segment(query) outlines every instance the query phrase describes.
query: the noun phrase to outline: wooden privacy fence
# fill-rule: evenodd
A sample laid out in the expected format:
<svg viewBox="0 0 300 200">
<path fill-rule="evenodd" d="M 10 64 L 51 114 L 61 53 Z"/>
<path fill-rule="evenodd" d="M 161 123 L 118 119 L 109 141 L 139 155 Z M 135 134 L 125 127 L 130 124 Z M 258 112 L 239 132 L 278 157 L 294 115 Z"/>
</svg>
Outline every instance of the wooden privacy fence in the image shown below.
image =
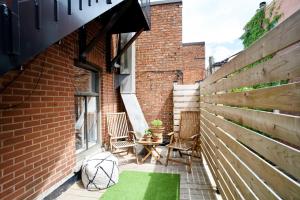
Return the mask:
<svg viewBox="0 0 300 200">
<path fill-rule="evenodd" d="M 173 109 L 173 130 L 175 131 L 179 131 L 180 112 L 183 111 L 199 111 L 199 83 L 198 83 L 191 85 L 179 85 L 176 83 L 174 83 L 173 88 L 173 101 L 174 105 Z"/>
<path fill-rule="evenodd" d="M 228 199 L 300 199 L 300 118 L 300 84 L 299 80 L 300 74 L 300 11 L 298 10 L 295 14 L 268 33 L 249 48 L 245 50 L 200 84 L 201 138 L 203 153 L 223 198 Z M 272 111 L 279 110 L 280 114 Z"/>
</svg>

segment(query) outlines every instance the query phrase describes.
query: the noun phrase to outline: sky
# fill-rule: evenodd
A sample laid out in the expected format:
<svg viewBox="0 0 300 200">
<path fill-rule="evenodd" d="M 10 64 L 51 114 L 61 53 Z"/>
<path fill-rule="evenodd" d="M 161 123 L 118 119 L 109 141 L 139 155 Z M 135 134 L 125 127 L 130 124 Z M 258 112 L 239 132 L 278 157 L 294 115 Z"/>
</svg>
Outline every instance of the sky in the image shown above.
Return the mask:
<svg viewBox="0 0 300 200">
<path fill-rule="evenodd" d="M 263 1 L 263 0 L 183 0 L 183 42 L 200 42 L 204 41 L 206 45 L 206 64 L 207 66 L 209 56 L 213 56 L 216 62 L 220 61 L 238 52 L 244 48 L 240 39 L 239 38 L 243 33 L 243 28 L 255 13 L 259 6 L 259 3 Z M 271 1 L 269 0 L 264 0 L 268 3 Z"/>
</svg>

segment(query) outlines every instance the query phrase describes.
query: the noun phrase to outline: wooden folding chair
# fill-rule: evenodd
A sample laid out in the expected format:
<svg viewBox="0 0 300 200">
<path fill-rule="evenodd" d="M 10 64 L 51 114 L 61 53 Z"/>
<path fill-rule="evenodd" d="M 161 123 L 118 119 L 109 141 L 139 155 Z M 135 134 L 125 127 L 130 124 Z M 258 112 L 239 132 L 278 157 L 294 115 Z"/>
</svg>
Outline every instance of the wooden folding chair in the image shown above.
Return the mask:
<svg viewBox="0 0 300 200">
<path fill-rule="evenodd" d="M 130 147 L 135 152 L 137 164 L 138 164 L 138 158 L 136 148 L 136 140 L 135 135 L 133 131 L 129 131 L 125 112 L 122 112 L 118 113 L 107 113 L 107 123 L 108 133 L 110 138 L 109 143 L 110 141 L 110 150 L 114 153 L 120 153 L 125 151 L 119 151 L 119 149 L 127 149 L 127 153 Z"/>
<path fill-rule="evenodd" d="M 200 150 L 199 140 L 200 136 L 200 112 L 196 111 L 182 111 L 180 114 L 180 127 L 179 132 L 172 132 L 167 135 L 171 136 L 170 140 L 170 144 L 167 145 L 168 149 L 166 164 L 166 166 L 168 165 L 168 161 L 178 162 L 183 164 L 188 165 L 188 169 L 189 173 L 191 172 L 192 160 L 192 158 L 197 155 L 195 155 L 196 151 Z M 170 157 L 174 148 L 179 151 L 181 157 L 182 156 L 181 151 L 186 152 L 187 152 L 186 155 L 188 155 L 188 161 L 186 162 L 176 159 L 170 158 Z M 200 157 L 201 159 L 201 153 L 199 153 Z"/>
</svg>

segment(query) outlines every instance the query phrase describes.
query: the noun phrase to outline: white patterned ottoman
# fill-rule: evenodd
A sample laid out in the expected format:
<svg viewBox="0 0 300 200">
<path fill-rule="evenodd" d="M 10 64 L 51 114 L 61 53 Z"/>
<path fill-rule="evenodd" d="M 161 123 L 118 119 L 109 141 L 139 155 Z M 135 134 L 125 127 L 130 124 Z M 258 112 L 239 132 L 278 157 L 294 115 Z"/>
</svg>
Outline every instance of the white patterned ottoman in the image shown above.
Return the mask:
<svg viewBox="0 0 300 200">
<path fill-rule="evenodd" d="M 103 152 L 94 156 L 83 161 L 81 176 L 84 187 L 88 190 L 99 190 L 107 188 L 117 183 L 118 181 L 119 172 L 118 165 L 118 161 L 116 157 L 112 154 L 109 152 Z"/>
</svg>

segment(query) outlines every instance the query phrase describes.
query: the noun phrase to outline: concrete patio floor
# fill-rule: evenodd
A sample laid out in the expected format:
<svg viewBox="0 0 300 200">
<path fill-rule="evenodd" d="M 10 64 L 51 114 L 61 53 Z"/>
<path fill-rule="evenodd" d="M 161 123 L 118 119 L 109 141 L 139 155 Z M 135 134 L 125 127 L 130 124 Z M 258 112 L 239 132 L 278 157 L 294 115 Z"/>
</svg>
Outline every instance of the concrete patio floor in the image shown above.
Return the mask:
<svg viewBox="0 0 300 200">
<path fill-rule="evenodd" d="M 207 167 L 205 163 L 203 165 L 200 161 L 200 159 L 194 159 L 192 168 L 192 172 L 189 174 L 187 171 L 187 167 L 181 164 L 170 162 L 166 168 L 165 166 L 155 162 L 153 158 L 146 160 L 144 164 L 137 165 L 135 162 L 135 158 L 131 155 L 122 156 L 120 155 L 116 157 L 118 157 L 119 161 L 119 166 L 120 172 L 127 170 L 141 171 L 150 172 L 154 172 L 173 173 L 180 174 L 180 200 L 214 200 L 221 199 L 220 195 L 216 194 L 210 181 L 209 176 L 206 172 L 205 168 Z M 89 191 L 85 190 L 83 186 L 81 181 L 74 184 L 65 192 L 56 199 L 61 200 L 98 200 L 105 191 L 106 190 L 96 191 Z M 158 152 L 159 150 L 162 155 L 166 155 L 166 147 L 158 147 Z M 165 162 L 165 157 L 160 159 L 164 165 Z M 174 155 L 179 158 L 179 156 L 175 151 Z M 182 157 L 185 158 L 186 156 Z"/>
</svg>

